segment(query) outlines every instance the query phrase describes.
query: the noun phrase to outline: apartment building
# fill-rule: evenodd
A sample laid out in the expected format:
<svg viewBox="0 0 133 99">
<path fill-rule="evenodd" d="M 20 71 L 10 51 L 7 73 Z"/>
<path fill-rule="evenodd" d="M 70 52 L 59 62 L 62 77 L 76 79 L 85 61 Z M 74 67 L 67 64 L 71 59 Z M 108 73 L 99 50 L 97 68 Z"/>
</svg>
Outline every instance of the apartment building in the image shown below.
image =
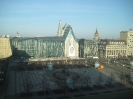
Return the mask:
<svg viewBox="0 0 133 99">
<path fill-rule="evenodd" d="M 120 34 L 120 40 L 125 40 L 125 41 L 127 44 L 127 56 L 133 56 L 133 30 L 131 29 L 127 30 L 129 31 L 121 31 Z"/>
</svg>

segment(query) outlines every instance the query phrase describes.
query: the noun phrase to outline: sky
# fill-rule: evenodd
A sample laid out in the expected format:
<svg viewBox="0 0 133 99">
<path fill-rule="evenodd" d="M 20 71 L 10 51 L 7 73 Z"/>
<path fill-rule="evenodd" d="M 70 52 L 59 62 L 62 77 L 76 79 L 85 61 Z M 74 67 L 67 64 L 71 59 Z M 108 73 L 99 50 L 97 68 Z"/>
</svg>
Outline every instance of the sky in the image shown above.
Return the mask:
<svg viewBox="0 0 133 99">
<path fill-rule="evenodd" d="M 115 39 L 119 38 L 120 32 L 121 31 L 128 31 L 130 28 L 133 29 L 133 0 L 0 0 L 0 36 L 5 35 L 9 35 L 13 37 L 17 34 L 17 30 L 21 37 L 25 37 L 46 36 L 56 36 L 57 34 L 58 26 L 60 19 L 62 22 L 63 27 L 66 23 L 70 24 L 73 29 L 75 36 L 80 39 L 81 38 L 92 39 L 94 38 L 94 34 L 97 28 L 99 34 L 101 39 L 109 38 L 107 39 L 115 38 Z"/>
</svg>

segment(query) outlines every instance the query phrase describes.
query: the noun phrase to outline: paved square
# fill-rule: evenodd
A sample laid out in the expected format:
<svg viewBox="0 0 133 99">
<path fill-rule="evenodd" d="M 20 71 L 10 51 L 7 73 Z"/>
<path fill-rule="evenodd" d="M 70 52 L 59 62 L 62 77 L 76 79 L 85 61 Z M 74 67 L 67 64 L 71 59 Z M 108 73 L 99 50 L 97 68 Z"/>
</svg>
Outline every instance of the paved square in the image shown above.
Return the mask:
<svg viewBox="0 0 133 99">
<path fill-rule="evenodd" d="M 14 64 L 10 64 L 10 68 L 8 76 L 8 81 L 6 94 L 9 95 L 14 95 L 16 93 L 30 92 L 41 91 L 48 89 L 56 89 L 61 88 L 62 81 L 57 79 L 52 76 L 54 73 L 62 71 L 62 69 L 60 68 L 55 68 L 52 70 L 51 71 L 46 68 L 42 69 L 43 70 L 38 70 L 38 68 L 34 67 L 34 68 L 32 67 L 28 68 L 23 71 L 19 71 L 14 69 L 15 68 Z M 114 84 L 120 82 L 121 82 L 121 77 L 120 79 L 121 72 L 111 68 L 107 66 L 105 66 L 105 68 L 100 70 L 93 68 L 95 67 L 88 68 L 90 67 L 74 68 L 68 68 L 68 71 L 71 72 L 78 74 L 80 77 L 80 78 L 74 81 L 74 88 L 82 86 L 86 86 L 87 84 L 86 78 L 89 77 L 91 83 L 89 83 L 89 86 L 92 87 L 98 83 L 99 83 L 100 81 L 101 85 L 105 85 L 108 81 L 111 76 L 111 72 L 113 75 L 113 82 Z"/>
</svg>

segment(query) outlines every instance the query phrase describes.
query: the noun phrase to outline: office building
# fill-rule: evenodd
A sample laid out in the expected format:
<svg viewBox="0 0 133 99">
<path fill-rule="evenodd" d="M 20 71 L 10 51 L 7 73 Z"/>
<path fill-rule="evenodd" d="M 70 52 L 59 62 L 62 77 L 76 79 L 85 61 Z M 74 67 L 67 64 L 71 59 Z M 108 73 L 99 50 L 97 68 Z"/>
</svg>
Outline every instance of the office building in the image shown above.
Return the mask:
<svg viewBox="0 0 133 99">
<path fill-rule="evenodd" d="M 120 34 L 120 40 L 125 40 L 125 41 L 127 44 L 127 56 L 133 56 L 133 30 L 131 29 L 127 31 L 121 31 Z"/>
<path fill-rule="evenodd" d="M 107 39 L 101 39 L 99 43 L 98 48 L 99 56 L 102 58 L 113 58 L 126 57 L 127 55 L 127 45 L 125 41 L 126 40 L 121 40 Z"/>
</svg>

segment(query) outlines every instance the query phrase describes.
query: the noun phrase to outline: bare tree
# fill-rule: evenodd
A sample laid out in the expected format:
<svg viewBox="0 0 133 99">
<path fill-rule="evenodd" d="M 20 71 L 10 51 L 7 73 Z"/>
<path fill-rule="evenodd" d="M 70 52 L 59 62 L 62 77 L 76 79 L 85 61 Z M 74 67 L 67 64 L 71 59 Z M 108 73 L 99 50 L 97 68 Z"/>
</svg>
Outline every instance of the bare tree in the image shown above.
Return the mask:
<svg viewBox="0 0 133 99">
<path fill-rule="evenodd" d="M 42 80 L 41 84 L 43 89 L 44 99 L 45 99 L 47 94 L 48 94 L 48 90 L 50 87 L 50 85 L 48 81 L 45 77 L 45 74 L 43 73 L 38 74 L 42 76 Z M 46 89 L 46 90 L 45 91 L 45 89 Z M 45 93 L 46 93 L 46 94 L 45 95 Z"/>
<path fill-rule="evenodd" d="M 121 84 L 125 81 L 125 77 L 123 73 L 123 71 L 120 75 L 120 80 Z"/>
<path fill-rule="evenodd" d="M 123 71 L 120 75 L 120 77 L 119 88 L 121 89 L 122 84 L 124 80 L 124 76 Z"/>
<path fill-rule="evenodd" d="M 80 94 L 79 92 L 80 96 L 82 94 L 82 90 L 81 90 L 83 82 L 84 84 L 84 79 L 83 77 L 79 83 L 80 84 L 79 88 Z"/>
<path fill-rule="evenodd" d="M 60 79 L 56 79 L 55 83 L 57 84 L 59 90 L 60 84 Z"/>
<path fill-rule="evenodd" d="M 97 82 L 96 82 L 99 87 L 103 81 L 103 78 L 101 72 L 98 77 Z"/>
<path fill-rule="evenodd" d="M 34 88 L 33 87 L 33 85 L 29 79 L 29 75 L 27 73 L 25 76 L 25 81 L 24 86 L 26 93 L 28 97 L 28 99 L 29 99 L 29 93 L 30 89 Z"/>
<path fill-rule="evenodd" d="M 108 80 L 108 84 L 111 85 L 112 85 L 115 78 L 114 79 L 114 75 L 115 74 L 111 73 Z"/>
<path fill-rule="evenodd" d="M 57 79 L 55 81 L 56 85 L 57 83 L 58 89 L 58 91 L 60 87 L 62 91 L 63 89 L 64 94 L 63 95 L 64 99 L 66 96 L 66 90 L 67 88 L 66 79 L 63 80 Z M 65 76 L 64 74 L 63 76 Z M 59 90 L 59 92 L 60 92 L 60 91 Z"/>
<path fill-rule="evenodd" d="M 108 90 L 109 92 L 109 88 L 112 87 L 114 79 L 115 79 L 114 76 L 114 74 L 112 72 L 108 78 L 107 83 Z"/>
<path fill-rule="evenodd" d="M 48 95 L 48 90 L 50 86 L 50 85 L 47 81 L 46 83 L 45 81 L 44 86 L 46 86 L 46 96 L 47 94 L 46 98 Z"/>
<path fill-rule="evenodd" d="M 82 91 L 81 88 L 83 83 L 86 83 L 84 81 L 85 79 L 81 77 L 80 80 L 78 80 L 74 82 L 75 88 L 78 88 L 79 90 L 79 95 L 83 94 L 82 93 Z"/>
<path fill-rule="evenodd" d="M 88 86 L 92 83 L 91 78 L 88 74 L 85 78 L 86 83 L 87 85 L 85 86 L 90 87 Z"/>
</svg>

